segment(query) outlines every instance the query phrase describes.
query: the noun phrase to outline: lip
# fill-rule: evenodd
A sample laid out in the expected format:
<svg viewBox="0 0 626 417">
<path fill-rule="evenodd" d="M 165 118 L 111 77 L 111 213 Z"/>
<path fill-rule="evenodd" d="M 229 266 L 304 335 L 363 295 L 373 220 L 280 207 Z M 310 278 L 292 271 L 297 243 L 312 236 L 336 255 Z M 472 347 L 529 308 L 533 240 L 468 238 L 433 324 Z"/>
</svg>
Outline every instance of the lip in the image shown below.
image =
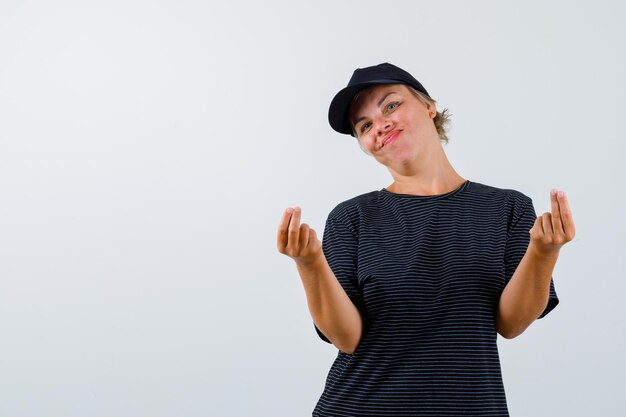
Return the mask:
<svg viewBox="0 0 626 417">
<path fill-rule="evenodd" d="M 395 130 L 391 132 L 383 139 L 382 145 L 385 146 L 395 140 L 400 133 L 400 131 L 399 130 Z"/>
</svg>

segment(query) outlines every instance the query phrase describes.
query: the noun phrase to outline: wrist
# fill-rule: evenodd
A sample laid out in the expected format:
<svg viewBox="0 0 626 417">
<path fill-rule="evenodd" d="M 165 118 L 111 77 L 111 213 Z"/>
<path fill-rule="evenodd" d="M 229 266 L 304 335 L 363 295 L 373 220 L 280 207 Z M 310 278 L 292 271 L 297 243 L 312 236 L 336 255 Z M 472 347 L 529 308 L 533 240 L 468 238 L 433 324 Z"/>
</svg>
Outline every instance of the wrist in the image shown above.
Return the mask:
<svg viewBox="0 0 626 417">
<path fill-rule="evenodd" d="M 531 241 L 528 247 L 527 252 L 536 259 L 542 261 L 548 262 L 552 261 L 556 261 L 559 255 L 560 248 L 552 249 L 541 249 Z"/>
<path fill-rule="evenodd" d="M 295 261 L 298 269 L 310 271 L 311 270 L 317 270 L 323 266 L 325 259 L 323 255 L 319 254 L 312 258 L 306 259 L 296 259 Z"/>
</svg>

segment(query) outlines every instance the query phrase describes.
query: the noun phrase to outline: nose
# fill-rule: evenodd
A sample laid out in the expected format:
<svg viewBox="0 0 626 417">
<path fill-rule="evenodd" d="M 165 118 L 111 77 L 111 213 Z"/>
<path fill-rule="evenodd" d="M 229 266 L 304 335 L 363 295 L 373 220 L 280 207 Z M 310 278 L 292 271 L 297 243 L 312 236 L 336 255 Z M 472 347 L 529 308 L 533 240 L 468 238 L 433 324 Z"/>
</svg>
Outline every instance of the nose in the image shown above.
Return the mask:
<svg viewBox="0 0 626 417">
<path fill-rule="evenodd" d="M 391 130 L 392 126 L 391 121 L 384 117 L 381 117 L 376 123 L 375 127 L 377 136 L 376 143 L 378 149 L 382 148 L 382 142 L 386 134 Z"/>
<path fill-rule="evenodd" d="M 387 118 L 382 118 L 376 122 L 376 131 L 378 135 L 379 136 L 380 136 L 386 133 L 390 130 L 392 124 L 391 123 Z"/>
</svg>

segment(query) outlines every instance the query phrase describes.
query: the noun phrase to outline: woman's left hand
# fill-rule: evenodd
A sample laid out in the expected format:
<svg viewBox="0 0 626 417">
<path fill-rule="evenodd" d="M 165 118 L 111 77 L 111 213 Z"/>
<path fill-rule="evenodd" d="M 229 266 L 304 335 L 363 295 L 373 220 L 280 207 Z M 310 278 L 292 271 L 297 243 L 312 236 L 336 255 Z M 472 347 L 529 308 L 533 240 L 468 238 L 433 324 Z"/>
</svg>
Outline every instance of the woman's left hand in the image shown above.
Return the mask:
<svg viewBox="0 0 626 417">
<path fill-rule="evenodd" d="M 551 213 L 547 212 L 537 218 L 533 226 L 530 230 L 531 241 L 529 247 L 534 253 L 542 257 L 557 257 L 562 246 L 573 239 L 575 235 L 575 227 L 568 201 L 565 192 L 554 189 L 550 192 L 551 206 Z"/>
</svg>

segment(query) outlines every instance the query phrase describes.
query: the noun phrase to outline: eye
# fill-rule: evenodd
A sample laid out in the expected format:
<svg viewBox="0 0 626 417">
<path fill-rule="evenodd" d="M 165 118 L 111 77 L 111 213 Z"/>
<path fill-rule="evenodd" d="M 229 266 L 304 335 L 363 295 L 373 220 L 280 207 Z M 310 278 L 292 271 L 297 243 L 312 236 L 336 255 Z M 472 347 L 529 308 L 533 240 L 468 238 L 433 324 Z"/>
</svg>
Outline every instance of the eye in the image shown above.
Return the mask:
<svg viewBox="0 0 626 417">
<path fill-rule="evenodd" d="M 365 132 L 370 126 L 371 124 L 372 123 L 366 122 L 362 124 L 360 130 L 361 133 Z"/>
<path fill-rule="evenodd" d="M 387 105 L 385 108 L 387 111 L 393 111 L 397 106 L 398 108 L 399 102 L 392 102 L 388 104 Z"/>
</svg>

